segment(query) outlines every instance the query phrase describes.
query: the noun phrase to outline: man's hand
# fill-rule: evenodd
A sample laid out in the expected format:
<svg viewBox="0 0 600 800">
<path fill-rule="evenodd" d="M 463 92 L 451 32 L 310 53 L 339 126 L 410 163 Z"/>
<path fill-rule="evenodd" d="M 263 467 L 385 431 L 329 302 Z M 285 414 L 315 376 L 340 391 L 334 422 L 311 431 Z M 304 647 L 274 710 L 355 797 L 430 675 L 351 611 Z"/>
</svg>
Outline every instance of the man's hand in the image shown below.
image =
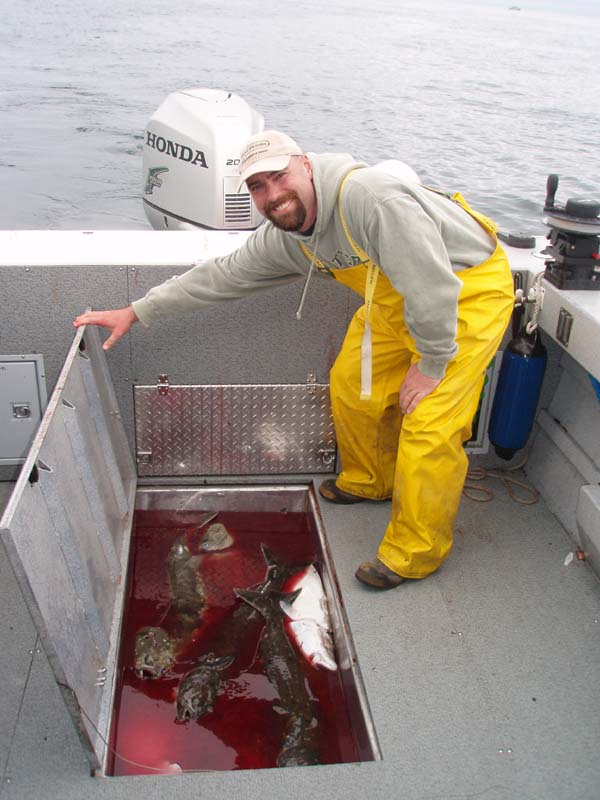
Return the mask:
<svg viewBox="0 0 600 800">
<path fill-rule="evenodd" d="M 111 334 L 107 340 L 103 344 L 103 349 L 108 350 L 125 334 L 129 331 L 138 318 L 134 311 L 132 305 L 121 309 L 106 311 L 94 311 L 83 313 L 76 318 L 73 323 L 74 327 L 90 324 L 107 328 Z"/>
<path fill-rule="evenodd" d="M 439 384 L 442 380 L 428 377 L 422 374 L 419 370 L 417 364 L 411 364 L 399 392 L 399 403 L 401 411 L 405 414 L 410 414 L 416 407 L 421 400 L 432 392 Z"/>
</svg>

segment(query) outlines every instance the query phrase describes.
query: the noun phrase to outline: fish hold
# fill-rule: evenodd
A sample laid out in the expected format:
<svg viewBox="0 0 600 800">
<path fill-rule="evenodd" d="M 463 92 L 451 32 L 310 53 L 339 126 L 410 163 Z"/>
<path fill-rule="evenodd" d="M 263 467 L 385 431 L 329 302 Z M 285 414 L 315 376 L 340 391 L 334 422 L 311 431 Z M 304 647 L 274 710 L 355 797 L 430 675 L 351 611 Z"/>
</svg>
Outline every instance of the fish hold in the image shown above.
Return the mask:
<svg viewBox="0 0 600 800">
<path fill-rule="evenodd" d="M 198 662 L 198 666 L 185 675 L 180 684 L 177 699 L 177 720 L 181 722 L 189 720 L 196 720 L 211 711 L 222 681 L 222 674 L 233 662 L 233 656 L 225 656 L 217 657 L 212 653 L 202 655 Z"/>
<path fill-rule="evenodd" d="M 167 559 L 166 568 L 171 590 L 172 604 L 176 615 L 185 628 L 192 628 L 197 625 L 199 615 L 205 604 L 205 593 L 204 586 L 197 572 L 201 556 L 193 556 L 182 537 L 178 537 L 170 549 Z"/>
<path fill-rule="evenodd" d="M 138 677 L 144 679 L 154 679 L 159 678 L 172 667 L 175 660 L 175 644 L 164 629 L 160 627 L 144 627 L 137 633 L 135 643 L 135 672 Z"/>
<path fill-rule="evenodd" d="M 225 526 L 221 523 L 214 523 L 208 527 L 200 543 L 200 550 L 204 552 L 210 552 L 223 550 L 229 548 L 233 543 L 233 538 Z"/>
</svg>

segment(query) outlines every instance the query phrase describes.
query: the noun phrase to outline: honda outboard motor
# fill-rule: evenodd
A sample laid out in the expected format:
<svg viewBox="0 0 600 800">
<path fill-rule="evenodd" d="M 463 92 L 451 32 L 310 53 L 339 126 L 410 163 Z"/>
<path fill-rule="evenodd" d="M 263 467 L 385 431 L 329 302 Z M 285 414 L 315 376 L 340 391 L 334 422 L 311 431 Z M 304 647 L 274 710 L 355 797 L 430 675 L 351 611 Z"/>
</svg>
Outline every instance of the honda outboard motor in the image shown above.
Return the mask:
<svg viewBox="0 0 600 800">
<path fill-rule="evenodd" d="M 264 119 L 241 98 L 230 92 L 210 89 L 187 89 L 170 94 L 151 118 L 145 131 L 143 152 L 144 204 L 145 213 L 152 226 L 157 229 L 189 230 L 198 228 L 243 230 L 257 227 L 262 220 L 244 184 L 239 191 L 239 159 L 242 148 L 250 137 L 264 128 Z"/>
</svg>

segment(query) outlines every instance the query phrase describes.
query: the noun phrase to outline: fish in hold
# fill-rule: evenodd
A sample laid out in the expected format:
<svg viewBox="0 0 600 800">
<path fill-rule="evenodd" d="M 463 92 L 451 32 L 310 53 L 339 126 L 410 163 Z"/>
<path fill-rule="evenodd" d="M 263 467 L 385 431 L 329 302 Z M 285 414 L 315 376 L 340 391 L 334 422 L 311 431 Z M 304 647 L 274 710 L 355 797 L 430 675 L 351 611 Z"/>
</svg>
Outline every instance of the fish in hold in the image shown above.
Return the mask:
<svg viewBox="0 0 600 800">
<path fill-rule="evenodd" d="M 218 692 L 221 679 L 219 665 L 228 665 L 233 662 L 240 641 L 249 635 L 260 635 L 261 614 L 250 604 L 241 602 L 234 610 L 229 619 L 225 622 L 212 642 L 210 654 L 202 656 L 195 667 L 182 678 L 179 686 L 177 699 L 178 717 L 180 721 L 187 719 L 196 719 L 209 711 L 209 705 L 202 699 L 209 694 Z M 272 591 L 280 591 L 285 581 L 298 571 L 298 566 L 290 567 L 280 561 L 264 544 L 260 547 L 267 567 L 265 576 L 262 582 L 253 586 L 251 590 L 264 595 Z M 180 708 L 185 712 L 185 716 L 180 716 Z M 210 684 L 210 688 L 204 685 L 205 681 Z M 189 709 L 196 709 L 192 714 Z M 224 660 L 230 658 L 229 663 Z"/>
<path fill-rule="evenodd" d="M 223 672 L 232 664 L 234 659 L 232 655 L 216 657 L 214 653 L 207 653 L 200 657 L 195 668 L 186 674 L 180 684 L 177 699 L 177 721 L 184 722 L 190 720 L 196 720 L 213 710 L 213 706 L 223 679 Z"/>
<path fill-rule="evenodd" d="M 202 556 L 192 554 L 181 535 L 176 539 L 169 552 L 166 566 L 172 597 L 172 606 L 179 624 L 186 628 L 194 628 L 197 624 L 199 615 L 205 604 L 205 593 L 204 586 L 197 570 Z"/>
<path fill-rule="evenodd" d="M 166 572 L 168 580 L 171 600 L 169 610 L 173 612 L 175 617 L 174 630 L 170 633 L 162 626 L 148 626 L 138 631 L 135 642 L 134 669 L 139 678 L 159 679 L 172 668 L 177 656 L 190 641 L 201 620 L 201 614 L 206 604 L 206 594 L 204 585 L 198 571 L 202 558 L 202 554 L 224 550 L 233 544 L 233 538 L 225 526 L 217 522 L 205 527 L 218 516 L 218 512 L 208 512 L 197 528 L 201 537 L 199 545 L 200 554 L 193 555 L 183 536 L 178 536 L 169 550 L 166 562 Z"/>
<path fill-rule="evenodd" d="M 214 523 L 208 527 L 200 543 L 200 550 L 203 552 L 209 552 L 220 551 L 229 548 L 233 543 L 233 538 L 225 526 L 221 523 Z"/>
<path fill-rule="evenodd" d="M 268 591 L 282 591 L 285 582 L 301 570 L 309 566 L 308 564 L 290 565 L 284 563 L 265 545 L 261 543 L 261 550 L 268 570 L 262 583 L 250 588 L 260 591 L 264 594 Z"/>
<path fill-rule="evenodd" d="M 193 633 L 200 623 L 200 615 L 205 604 L 205 592 L 203 583 L 197 571 L 201 556 L 192 554 L 185 542 L 183 537 L 179 535 L 170 549 L 166 563 L 166 570 L 170 587 L 171 603 L 170 607 L 175 613 L 175 630 L 170 634 L 162 627 L 144 627 L 136 634 L 134 664 L 135 671 L 139 678 L 159 679 L 172 668 L 178 654 L 191 639 Z"/>
<path fill-rule="evenodd" d="M 278 705 L 275 710 L 288 715 L 286 734 L 277 762 L 278 766 L 307 766 L 319 763 L 311 745 L 313 732 L 317 723 L 305 677 L 294 648 L 285 632 L 285 616 L 281 606 L 281 601 L 292 603 L 301 590 L 288 594 L 275 591 L 268 586 L 259 591 L 235 589 L 235 594 L 259 612 L 265 618 L 265 626 L 262 633 L 259 648 L 267 677 L 279 695 Z"/>
<path fill-rule="evenodd" d="M 292 715 L 287 722 L 284 741 L 276 762 L 278 767 L 301 766 L 310 766 L 319 764 L 317 756 L 311 745 L 311 729 L 315 727 L 315 721 L 309 722 L 301 716 Z"/>
<path fill-rule="evenodd" d="M 138 677 L 146 679 L 150 678 L 155 679 L 161 677 L 172 667 L 175 660 L 175 648 L 173 640 L 163 628 L 149 626 L 142 629 L 137 633 L 135 643 L 135 671 Z"/>
<path fill-rule="evenodd" d="M 282 608 L 290 620 L 288 628 L 302 653 L 313 666 L 333 671 L 337 670 L 331 626 L 326 596 L 321 579 L 313 563 L 291 578 L 286 584 L 286 591 L 301 589 L 300 594 L 292 604 L 282 602 Z"/>
<path fill-rule="evenodd" d="M 299 591 L 289 594 L 268 590 L 264 593 L 257 591 L 235 589 L 235 594 L 258 611 L 266 620 L 260 642 L 260 650 L 265 666 L 265 671 L 271 683 L 277 691 L 280 699 L 279 708 L 283 713 L 293 714 L 311 721 L 314 716 L 304 674 L 300 666 L 296 652 L 287 635 L 284 624 L 285 616 L 280 605 L 280 601 L 293 602 L 294 597 Z"/>
</svg>

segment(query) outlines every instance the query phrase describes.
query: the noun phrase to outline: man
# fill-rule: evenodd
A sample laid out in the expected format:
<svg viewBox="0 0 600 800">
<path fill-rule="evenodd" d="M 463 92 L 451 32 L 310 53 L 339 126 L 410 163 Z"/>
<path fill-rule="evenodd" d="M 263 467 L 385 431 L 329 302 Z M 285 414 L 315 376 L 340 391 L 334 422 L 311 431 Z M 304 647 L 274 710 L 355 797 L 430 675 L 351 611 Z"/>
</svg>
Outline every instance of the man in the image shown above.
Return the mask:
<svg viewBox="0 0 600 800">
<path fill-rule="evenodd" d="M 357 162 L 345 154 L 305 155 L 295 141 L 278 131 L 264 131 L 250 139 L 241 156 L 240 173 L 259 211 L 268 219 L 237 252 L 205 262 L 155 288 L 126 309 L 82 314 L 73 324 L 99 324 L 112 332 L 103 347 L 110 348 L 138 319 L 146 326 L 162 315 L 192 310 L 306 276 L 302 302 L 313 270 L 318 269 L 362 295 L 366 301 L 353 318 L 331 373 L 331 399 L 342 468 L 337 480 L 324 480 L 319 491 L 326 500 L 343 504 L 392 498 L 391 517 L 376 558 L 357 567 L 356 578 L 377 589 L 391 589 L 407 579 L 424 578 L 438 568 L 448 555 L 467 467 L 463 444 L 468 439 L 483 384 L 484 372 L 500 343 L 513 307 L 513 285 L 508 262 L 496 239 L 494 224 L 470 209 L 458 194 L 454 198 Z"/>
</svg>

